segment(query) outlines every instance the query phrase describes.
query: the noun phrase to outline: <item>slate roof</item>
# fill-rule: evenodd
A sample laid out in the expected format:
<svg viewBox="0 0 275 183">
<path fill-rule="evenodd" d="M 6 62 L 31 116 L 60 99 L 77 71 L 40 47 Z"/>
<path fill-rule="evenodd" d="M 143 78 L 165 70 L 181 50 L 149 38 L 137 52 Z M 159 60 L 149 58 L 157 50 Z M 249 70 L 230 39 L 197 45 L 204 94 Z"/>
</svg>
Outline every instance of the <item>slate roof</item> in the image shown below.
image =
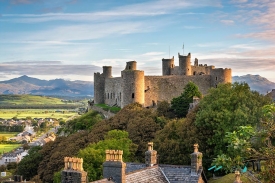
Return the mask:
<svg viewBox="0 0 275 183">
<path fill-rule="evenodd" d="M 140 170 L 138 170 L 134 172 L 132 172 L 126 175 L 126 182 L 129 183 L 169 183 L 169 182 L 164 175 L 161 169 L 157 166 L 152 166 L 154 167 L 150 167 Z"/>
<path fill-rule="evenodd" d="M 202 170 L 197 174 L 191 174 L 191 167 L 189 166 L 171 165 L 161 165 L 163 164 L 152 166 L 153 167 L 148 167 L 147 168 L 145 164 L 137 163 L 126 163 L 126 183 L 197 183 L 202 175 L 203 174 Z M 92 182 L 93 183 L 115 183 L 111 180 L 108 180 L 107 178 Z"/>
</svg>

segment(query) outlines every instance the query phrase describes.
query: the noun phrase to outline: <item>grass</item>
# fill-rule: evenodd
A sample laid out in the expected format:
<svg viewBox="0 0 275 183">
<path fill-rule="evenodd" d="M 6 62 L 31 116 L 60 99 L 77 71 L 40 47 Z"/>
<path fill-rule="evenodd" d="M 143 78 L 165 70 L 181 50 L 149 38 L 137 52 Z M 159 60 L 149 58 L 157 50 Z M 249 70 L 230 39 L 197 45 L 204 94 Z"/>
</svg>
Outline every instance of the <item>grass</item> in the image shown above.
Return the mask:
<svg viewBox="0 0 275 183">
<path fill-rule="evenodd" d="M 19 133 L 17 132 L 0 132 L 0 136 L 7 136 L 5 137 L 10 138 L 15 136 Z"/>
<path fill-rule="evenodd" d="M 109 110 L 113 113 L 116 113 L 122 109 L 119 107 L 114 107 L 116 106 L 111 107 L 106 104 L 95 104 L 95 106 L 97 106 L 101 108 L 106 111 L 110 111 Z"/>
<path fill-rule="evenodd" d="M 212 178 L 209 180 L 207 181 L 210 183 L 233 183 L 235 180 L 235 174 L 233 173 L 229 173 L 231 174 L 228 174 L 220 178 L 216 179 L 212 179 Z M 254 183 L 250 181 L 247 177 L 242 174 L 241 177 L 241 181 L 244 183 Z"/>
<path fill-rule="evenodd" d="M 5 153 L 13 150 L 21 146 L 21 144 L 0 144 L 0 153 L 4 153 L 3 152 Z"/>
<path fill-rule="evenodd" d="M 1 105 L 5 104 L 5 105 L 9 104 L 10 105 L 24 105 L 28 104 L 37 105 L 39 104 L 44 105 L 64 104 L 66 104 L 60 100 L 62 99 L 60 99 L 51 97 L 43 96 L 25 95 L 0 95 L 0 103 Z"/>
<path fill-rule="evenodd" d="M 57 109 L 59 110 L 53 109 L 1 109 L 0 112 L 0 118 L 6 119 L 10 119 L 14 117 L 15 117 L 18 119 L 22 119 L 27 117 L 38 118 L 55 118 L 57 119 L 62 118 L 65 120 L 77 114 L 77 112 L 74 112 L 70 110 L 64 109 Z M 58 112 L 55 111 L 60 111 Z M 63 112 L 64 110 L 64 114 Z"/>
</svg>

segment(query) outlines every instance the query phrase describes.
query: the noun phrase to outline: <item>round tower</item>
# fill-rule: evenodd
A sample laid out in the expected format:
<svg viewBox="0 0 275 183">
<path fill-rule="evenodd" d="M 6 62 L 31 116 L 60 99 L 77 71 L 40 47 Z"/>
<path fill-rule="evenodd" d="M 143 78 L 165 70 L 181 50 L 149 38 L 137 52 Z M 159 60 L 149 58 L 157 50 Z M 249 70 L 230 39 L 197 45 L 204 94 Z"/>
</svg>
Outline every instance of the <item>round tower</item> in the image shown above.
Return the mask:
<svg viewBox="0 0 275 183">
<path fill-rule="evenodd" d="M 121 72 L 122 80 L 122 90 L 121 107 L 123 107 L 131 103 L 137 102 L 143 105 L 144 103 L 144 71 L 134 70 L 125 70 Z"/>
<path fill-rule="evenodd" d="M 191 75 L 191 55 L 189 52 L 187 56 L 185 56 L 178 54 L 179 60 L 179 74 L 182 75 L 189 75 L 187 76 Z"/>
<path fill-rule="evenodd" d="M 174 55 L 173 58 L 169 59 L 164 59 L 163 57 L 162 62 L 162 73 L 163 77 L 165 75 L 171 75 L 171 69 L 174 68 Z"/>
<path fill-rule="evenodd" d="M 104 78 L 111 78 L 112 76 L 112 66 L 103 66 L 103 74 Z"/>
<path fill-rule="evenodd" d="M 136 70 L 137 68 L 137 62 L 135 61 L 128 61 L 130 62 L 126 62 L 126 66 L 125 70 Z"/>
<path fill-rule="evenodd" d="M 211 86 L 214 87 L 218 87 L 216 86 L 220 83 L 231 83 L 232 81 L 232 70 L 227 68 L 223 69 L 221 68 L 217 68 L 212 70 L 211 71 Z"/>
</svg>

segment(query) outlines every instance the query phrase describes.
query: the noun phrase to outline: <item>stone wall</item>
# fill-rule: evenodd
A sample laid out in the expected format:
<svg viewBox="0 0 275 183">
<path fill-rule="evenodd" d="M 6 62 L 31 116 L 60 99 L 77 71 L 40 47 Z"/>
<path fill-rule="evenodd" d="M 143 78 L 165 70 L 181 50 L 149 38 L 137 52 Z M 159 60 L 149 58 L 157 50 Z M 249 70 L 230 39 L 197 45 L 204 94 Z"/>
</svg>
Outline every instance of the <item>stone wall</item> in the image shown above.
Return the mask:
<svg viewBox="0 0 275 183">
<path fill-rule="evenodd" d="M 107 78 L 105 81 L 105 93 L 102 94 L 105 95 L 104 99 L 104 103 L 110 106 L 112 106 L 116 104 L 119 106 L 121 106 L 121 101 L 122 83 L 122 79 L 121 77 L 118 77 L 114 78 Z"/>
<path fill-rule="evenodd" d="M 114 116 L 115 114 L 109 111 L 106 111 L 99 107 L 95 106 L 91 106 L 91 109 L 99 112 L 107 119 Z"/>
<path fill-rule="evenodd" d="M 189 81 L 191 81 L 195 83 L 199 88 L 199 89 L 202 94 L 206 94 L 208 90 L 210 87 L 211 80 L 211 76 L 209 75 L 198 75 L 196 76 L 145 76 L 145 102 L 144 106 L 146 107 L 154 105 L 153 104 L 153 100 L 156 104 L 158 102 L 156 101 L 161 101 L 166 100 L 170 102 L 174 97 L 178 97 L 182 93 L 184 88 Z"/>
</svg>

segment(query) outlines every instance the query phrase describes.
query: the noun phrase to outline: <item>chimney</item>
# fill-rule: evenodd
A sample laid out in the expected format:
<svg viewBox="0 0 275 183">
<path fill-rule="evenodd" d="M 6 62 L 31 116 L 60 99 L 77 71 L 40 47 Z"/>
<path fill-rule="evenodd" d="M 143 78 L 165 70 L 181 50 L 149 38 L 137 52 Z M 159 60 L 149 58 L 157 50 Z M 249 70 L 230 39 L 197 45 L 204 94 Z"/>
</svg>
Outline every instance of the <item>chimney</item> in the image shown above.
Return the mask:
<svg viewBox="0 0 275 183">
<path fill-rule="evenodd" d="M 234 183 L 242 183 L 241 179 L 240 178 L 240 172 L 239 171 L 235 171 L 235 179 Z"/>
<path fill-rule="evenodd" d="M 157 151 L 153 150 L 153 142 L 149 142 L 148 145 L 148 151 L 145 152 L 145 163 L 147 167 L 153 166 L 153 165 L 157 164 Z"/>
<path fill-rule="evenodd" d="M 68 183 L 72 182 L 77 183 L 87 183 L 87 171 L 86 173 L 83 169 L 83 160 L 82 158 L 70 157 L 64 157 L 64 169 L 61 174 L 61 182 L 64 183 Z"/>
<path fill-rule="evenodd" d="M 103 177 L 106 178 L 110 179 L 110 178 L 114 180 L 114 182 L 119 183 L 126 183 L 125 170 L 126 172 L 126 163 L 124 163 L 122 159 L 123 151 L 121 150 L 107 150 L 105 151 L 106 155 L 106 160 L 103 164 Z"/>
<path fill-rule="evenodd" d="M 203 156 L 201 152 L 198 152 L 198 146 L 199 148 L 198 144 L 194 144 L 194 151 L 191 155 L 191 175 L 197 175 L 200 168 L 202 168 L 202 156 Z"/>
</svg>

